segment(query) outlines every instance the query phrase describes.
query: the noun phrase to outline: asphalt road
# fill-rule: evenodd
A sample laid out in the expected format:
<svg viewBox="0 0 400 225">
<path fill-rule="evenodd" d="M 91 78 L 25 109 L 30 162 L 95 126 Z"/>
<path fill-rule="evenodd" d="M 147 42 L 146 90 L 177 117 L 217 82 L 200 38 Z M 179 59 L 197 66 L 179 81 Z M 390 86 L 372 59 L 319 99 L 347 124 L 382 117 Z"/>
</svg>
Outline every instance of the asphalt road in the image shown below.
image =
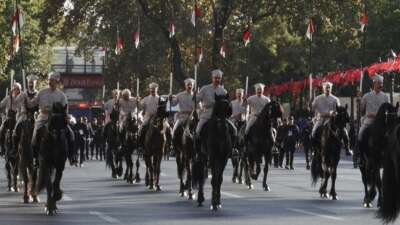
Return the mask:
<svg viewBox="0 0 400 225">
<path fill-rule="evenodd" d="M 209 211 L 210 197 L 210 178 L 207 183 L 205 207 L 198 208 L 196 202 L 177 196 L 178 184 L 176 174 L 176 165 L 174 159 L 162 162 L 162 176 L 161 183 L 163 190 L 159 192 L 146 190 L 143 182 L 139 184 L 128 184 L 121 179 L 117 180 L 111 178 L 110 172 L 105 167 L 104 162 L 92 161 L 86 163 L 84 168 L 66 167 L 62 184 L 64 192 L 64 199 L 58 203 L 59 210 L 57 215 L 51 217 L 45 216 L 43 202 L 46 196 L 40 195 L 42 203 L 36 204 L 22 204 L 22 193 L 13 193 L 6 191 L 6 183 L 4 169 L 0 170 L 0 225 L 12 225 L 23 224 L 36 225 L 55 224 L 59 225 L 68 224 L 88 225 L 93 224 L 99 225 L 120 224 L 146 224 L 191 225 L 202 224 L 234 225 L 283 224 L 288 225 L 305 224 L 309 225 L 334 224 L 350 224 L 354 225 L 375 224 L 381 224 L 380 220 L 375 218 L 376 208 L 368 209 L 362 208 L 363 191 L 359 170 L 353 169 L 350 160 L 341 159 L 337 183 L 338 202 L 319 198 L 318 187 L 311 187 L 309 171 L 305 170 L 304 159 L 301 154 L 297 154 L 294 171 L 273 168 L 270 172 L 269 181 L 271 192 L 263 192 L 260 181 L 255 181 L 255 190 L 248 190 L 245 186 L 232 183 L 231 178 L 232 168 L 230 162 L 227 167 L 222 188 L 222 200 L 223 208 L 217 212 Z M 0 158 L 0 167 L 4 168 L 4 160 Z M 142 178 L 144 170 L 142 166 Z"/>
</svg>

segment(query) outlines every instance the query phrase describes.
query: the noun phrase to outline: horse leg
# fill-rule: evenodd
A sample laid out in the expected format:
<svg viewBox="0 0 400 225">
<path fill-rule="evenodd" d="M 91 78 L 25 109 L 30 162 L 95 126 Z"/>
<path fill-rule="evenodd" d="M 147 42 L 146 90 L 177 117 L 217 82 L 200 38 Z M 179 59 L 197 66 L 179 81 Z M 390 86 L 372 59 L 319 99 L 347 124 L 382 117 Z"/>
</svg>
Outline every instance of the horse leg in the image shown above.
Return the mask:
<svg viewBox="0 0 400 225">
<path fill-rule="evenodd" d="M 139 154 L 137 155 L 136 166 L 136 171 L 135 178 L 135 182 L 138 183 L 141 181 L 139 173 L 140 161 Z"/>
<path fill-rule="evenodd" d="M 156 191 L 160 191 L 162 190 L 160 184 L 161 167 L 162 155 L 161 153 L 161 155 L 154 157 L 154 162 L 155 174 L 154 178 L 155 176 L 155 183 Z"/>
<path fill-rule="evenodd" d="M 25 203 L 29 203 L 29 185 L 30 183 L 28 175 L 28 168 L 25 167 L 25 165 L 22 165 L 20 169 L 22 178 L 24 183 L 24 187 L 23 202 Z"/>
<path fill-rule="evenodd" d="M 331 187 L 330 196 L 332 200 L 336 200 L 338 199 L 337 196 L 336 189 L 335 189 L 337 174 L 337 166 L 338 165 L 334 166 L 333 167 L 331 170 Z"/>
<path fill-rule="evenodd" d="M 245 177 L 245 182 L 248 187 L 248 189 L 253 189 L 254 187 L 251 181 L 251 175 L 254 162 L 252 161 L 247 157 L 246 158 L 246 162 L 244 166 L 245 168 L 244 167 Z"/>
<path fill-rule="evenodd" d="M 213 211 L 217 211 L 218 209 L 218 198 L 217 194 L 218 192 L 219 174 L 218 162 L 214 162 L 217 160 L 213 159 L 210 159 L 212 163 L 211 168 L 212 177 L 211 181 L 212 189 L 212 196 L 210 209 Z"/>
<path fill-rule="evenodd" d="M 13 159 L 13 162 L 11 168 L 12 173 L 11 174 L 12 180 L 12 184 L 13 188 L 12 188 L 14 192 L 18 192 L 19 191 L 18 184 L 18 163 L 17 159 Z"/>
<path fill-rule="evenodd" d="M 199 169 L 198 173 L 199 171 L 198 177 L 199 175 L 198 194 L 198 200 L 197 198 L 198 206 L 200 207 L 202 206 L 205 199 L 204 194 L 204 187 L 205 179 L 207 171 L 207 156 L 202 154 L 200 154 L 199 159 L 200 157 L 198 164 Z"/>
<path fill-rule="evenodd" d="M 382 180 L 379 170 L 378 171 L 376 181 L 376 186 L 378 190 L 378 195 L 379 193 L 378 197 L 377 206 L 380 208 L 381 207 L 383 202 L 382 201 Z"/>
<path fill-rule="evenodd" d="M 11 191 L 12 187 L 11 189 L 12 186 L 11 181 L 11 167 L 9 159 L 7 159 L 5 167 L 6 167 L 7 178 L 8 186 L 8 191 Z"/>
<path fill-rule="evenodd" d="M 364 196 L 363 205 L 365 208 L 369 208 L 373 206 L 372 205 L 370 198 L 369 200 L 368 189 L 368 179 L 367 174 L 366 167 L 365 163 L 361 164 L 360 164 L 359 168 L 361 173 L 363 185 L 364 185 Z"/>
<path fill-rule="evenodd" d="M 309 146 L 304 146 L 305 157 L 306 161 L 306 169 L 309 170 L 310 170 L 310 165 L 309 150 Z"/>
<path fill-rule="evenodd" d="M 321 182 L 321 186 L 319 190 L 320 196 L 323 198 L 327 198 L 329 197 L 327 191 L 327 184 L 330 176 L 329 173 L 328 169 L 327 167 L 323 173 L 323 177 Z"/>
<path fill-rule="evenodd" d="M 180 151 L 176 151 L 176 156 L 177 172 L 178 178 L 180 181 L 179 193 L 181 196 L 182 197 L 184 196 L 184 192 L 183 175 L 183 170 L 182 153 Z"/>
<path fill-rule="evenodd" d="M 264 169 L 263 173 L 264 171 L 263 183 L 263 187 L 264 191 L 270 191 L 270 189 L 268 185 L 267 184 L 267 177 L 269 169 L 270 156 L 269 158 L 267 154 L 264 156 L 265 162 Z"/>
<path fill-rule="evenodd" d="M 239 171 L 238 178 L 238 183 L 243 184 L 243 171 L 245 166 L 245 162 L 242 156 L 240 159 L 239 168 L 239 169 L 238 173 Z"/>
<path fill-rule="evenodd" d="M 186 165 L 187 169 L 186 167 L 187 175 L 187 182 L 188 198 L 189 200 L 193 200 L 194 195 L 192 191 L 192 161 L 188 158 L 186 159 L 187 161 Z"/>
</svg>

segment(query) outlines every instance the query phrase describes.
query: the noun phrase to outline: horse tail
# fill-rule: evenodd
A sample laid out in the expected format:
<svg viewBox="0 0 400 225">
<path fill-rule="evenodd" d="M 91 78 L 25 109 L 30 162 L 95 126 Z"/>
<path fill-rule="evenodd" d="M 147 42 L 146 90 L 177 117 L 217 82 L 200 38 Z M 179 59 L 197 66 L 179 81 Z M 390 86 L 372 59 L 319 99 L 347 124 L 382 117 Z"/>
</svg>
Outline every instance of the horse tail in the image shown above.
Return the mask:
<svg viewBox="0 0 400 225">
<path fill-rule="evenodd" d="M 311 165 L 311 169 L 312 185 L 315 186 L 318 180 L 321 176 L 323 171 L 322 172 L 321 158 L 320 153 L 319 153 L 316 151 L 314 151 L 315 153 L 312 159 Z"/>
<path fill-rule="evenodd" d="M 106 150 L 106 154 L 105 158 L 106 168 L 112 168 L 113 163 L 112 150 L 110 145 L 108 143 Z"/>
<path fill-rule="evenodd" d="M 397 132 L 391 135 L 391 140 L 389 140 L 388 146 L 385 150 L 384 154 L 383 169 L 383 193 L 382 195 L 383 199 L 381 207 L 379 208 L 378 215 L 385 223 L 394 222 L 398 216 L 400 212 L 400 192 L 399 194 L 400 186 L 400 166 L 399 162 L 400 154 L 400 144 L 397 138 L 399 133 Z M 394 130 L 398 131 L 399 127 Z"/>
</svg>

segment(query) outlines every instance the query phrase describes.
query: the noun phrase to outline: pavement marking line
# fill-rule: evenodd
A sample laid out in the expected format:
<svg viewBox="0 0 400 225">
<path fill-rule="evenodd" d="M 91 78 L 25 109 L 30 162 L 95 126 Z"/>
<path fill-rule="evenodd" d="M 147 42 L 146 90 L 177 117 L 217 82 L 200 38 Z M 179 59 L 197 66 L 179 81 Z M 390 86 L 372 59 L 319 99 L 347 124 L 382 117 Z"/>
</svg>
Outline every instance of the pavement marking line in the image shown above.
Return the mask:
<svg viewBox="0 0 400 225">
<path fill-rule="evenodd" d="M 117 219 L 106 215 L 100 212 L 96 211 L 90 211 L 89 214 L 91 215 L 95 215 L 99 217 L 101 219 L 112 224 L 121 224 L 121 222 Z"/>
<path fill-rule="evenodd" d="M 65 194 L 63 194 L 62 200 L 67 201 L 72 201 L 72 198 L 69 196 Z"/>
<path fill-rule="evenodd" d="M 244 198 L 242 196 L 227 192 L 221 191 L 221 195 L 222 194 L 229 197 L 236 198 Z"/>
<path fill-rule="evenodd" d="M 340 217 L 326 215 L 318 213 L 316 213 L 300 209 L 294 208 L 286 208 L 287 210 L 308 215 L 310 215 L 322 218 L 338 221 L 343 221 L 344 219 Z"/>
</svg>

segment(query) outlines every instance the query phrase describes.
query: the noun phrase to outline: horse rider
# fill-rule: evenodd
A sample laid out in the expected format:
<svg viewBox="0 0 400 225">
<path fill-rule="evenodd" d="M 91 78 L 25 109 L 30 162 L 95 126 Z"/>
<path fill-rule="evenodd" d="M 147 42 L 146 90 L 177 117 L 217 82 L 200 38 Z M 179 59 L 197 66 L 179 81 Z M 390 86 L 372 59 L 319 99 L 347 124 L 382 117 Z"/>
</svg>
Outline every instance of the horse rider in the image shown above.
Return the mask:
<svg viewBox="0 0 400 225">
<path fill-rule="evenodd" d="M 116 89 L 112 91 L 112 98 L 110 99 L 105 103 L 104 102 L 105 119 L 104 124 L 108 124 L 106 123 L 110 122 L 110 117 L 111 113 L 113 110 L 118 100 L 119 92 L 120 91 Z"/>
<path fill-rule="evenodd" d="M 230 119 L 234 124 L 238 124 L 244 121 L 245 121 L 246 109 L 247 108 L 243 105 L 244 103 L 244 99 L 243 97 L 244 91 L 245 90 L 240 88 L 235 90 L 235 94 L 236 96 L 235 100 L 233 100 L 231 101 L 232 107 L 232 114 Z"/>
<path fill-rule="evenodd" d="M 34 116 L 34 113 L 38 111 L 38 107 L 29 107 L 25 101 L 25 99 L 21 99 L 18 107 L 20 112 L 18 117 L 17 118 L 17 122 L 13 133 L 13 137 L 14 147 L 17 148 L 21 131 L 21 127 L 20 125 L 23 120 L 29 119 L 27 116 L 28 111 L 31 116 Z M 38 79 L 38 77 L 34 75 L 30 75 L 25 79 L 27 79 L 28 87 L 25 93 L 22 93 L 21 98 L 28 98 L 26 99 L 31 100 L 37 95 L 38 91 L 36 89 L 36 83 Z"/>
<path fill-rule="evenodd" d="M 157 112 L 158 108 L 158 104 L 161 97 L 158 94 L 158 84 L 153 82 L 149 84 L 149 95 L 143 98 L 140 102 L 139 107 L 142 111 L 143 118 L 143 122 L 139 133 L 139 141 L 140 145 L 144 146 L 144 142 L 145 132 L 147 131 L 150 120 Z M 169 127 L 168 123 L 166 120 L 164 123 L 164 128 L 165 128 Z"/>
<path fill-rule="evenodd" d="M 118 103 L 120 111 L 119 117 L 120 125 L 120 129 L 122 132 L 123 125 L 125 121 L 128 116 L 128 114 L 132 114 L 136 112 L 137 108 L 137 102 L 136 98 L 132 97 L 131 96 L 131 91 L 128 89 L 124 89 L 121 93 L 122 98 L 121 99 L 120 98 Z"/>
<path fill-rule="evenodd" d="M 333 84 L 330 82 L 324 82 L 322 85 L 324 93 L 316 97 L 312 103 L 312 109 L 316 114 L 316 121 L 314 124 L 311 134 L 313 140 L 315 144 L 316 140 L 316 133 L 319 128 L 327 122 L 328 122 L 331 117 L 333 117 L 336 111 L 336 106 L 340 106 L 340 102 L 338 98 L 331 92 Z M 349 139 L 348 134 L 345 128 L 341 131 L 345 147 L 346 155 L 352 155 L 352 151 L 350 150 L 349 143 Z"/>
<path fill-rule="evenodd" d="M 6 118 L 11 118 L 15 117 L 16 120 L 19 121 L 22 115 L 21 110 L 21 104 L 23 101 L 23 95 L 21 91 L 21 87 L 20 83 L 16 82 L 15 82 L 12 87 L 10 94 L 5 97 L 0 103 L 0 108 L 5 108 L 5 111 L 7 116 L 3 121 L 1 126 L 0 129 L 0 146 L 3 147 L 4 143 L 6 122 L 7 120 Z"/>
<path fill-rule="evenodd" d="M 172 136 L 174 136 L 175 132 L 179 125 L 185 122 L 190 116 L 194 109 L 194 105 L 195 105 L 193 98 L 194 95 L 193 88 L 195 84 L 195 80 L 190 78 L 188 78 L 184 81 L 185 85 L 185 90 L 177 94 L 176 96 L 172 95 L 170 97 L 171 106 L 174 106 L 179 105 L 179 110 L 176 114 L 175 120 L 176 119 L 172 132 Z"/>
<path fill-rule="evenodd" d="M 358 141 L 362 141 L 361 140 L 363 133 L 368 126 L 372 124 L 381 105 L 389 102 L 389 98 L 387 94 L 382 91 L 383 87 L 383 83 L 384 79 L 382 75 L 376 74 L 373 78 L 373 90 L 372 90 L 364 95 L 361 100 L 361 104 L 360 108 L 361 114 L 363 116 L 361 120 L 361 126 L 359 130 L 358 137 Z"/>
<path fill-rule="evenodd" d="M 253 126 L 256 121 L 258 116 L 261 112 L 265 106 L 267 104 L 271 102 L 270 98 L 264 95 L 263 93 L 265 85 L 261 83 L 258 83 L 254 85 L 254 86 L 256 93 L 256 94 L 244 100 L 244 104 L 247 108 L 248 105 L 250 109 L 250 112 L 249 119 L 246 125 L 245 132 L 245 136 L 247 136 L 249 132 L 251 127 Z"/>
<path fill-rule="evenodd" d="M 196 143 L 200 143 L 201 132 L 203 127 L 207 122 L 211 118 L 213 109 L 215 102 L 215 95 L 225 95 L 228 93 L 221 84 L 223 73 L 220 69 L 216 69 L 211 72 L 212 79 L 212 83 L 204 86 L 200 89 L 199 93 L 197 93 L 196 97 L 198 102 L 201 103 L 200 115 L 199 116 L 199 121 L 196 128 Z M 230 123 L 236 137 L 236 128 L 230 120 L 227 121 Z M 199 146 L 201 145 L 196 145 Z"/>
<path fill-rule="evenodd" d="M 39 106 L 39 114 L 35 121 L 32 140 L 32 146 L 34 150 L 34 154 L 37 154 L 40 146 L 39 147 L 41 137 L 40 136 L 40 130 L 47 123 L 54 103 L 60 103 L 65 106 L 68 106 L 68 101 L 66 96 L 63 92 L 58 89 L 58 87 L 60 80 L 60 72 L 50 72 L 48 75 L 48 87 L 41 90 L 38 93 L 32 100 L 28 100 L 28 106 L 31 107 Z M 69 150 L 73 147 L 74 141 L 74 134 L 70 126 L 67 124 L 67 138 L 69 146 Z"/>
</svg>

